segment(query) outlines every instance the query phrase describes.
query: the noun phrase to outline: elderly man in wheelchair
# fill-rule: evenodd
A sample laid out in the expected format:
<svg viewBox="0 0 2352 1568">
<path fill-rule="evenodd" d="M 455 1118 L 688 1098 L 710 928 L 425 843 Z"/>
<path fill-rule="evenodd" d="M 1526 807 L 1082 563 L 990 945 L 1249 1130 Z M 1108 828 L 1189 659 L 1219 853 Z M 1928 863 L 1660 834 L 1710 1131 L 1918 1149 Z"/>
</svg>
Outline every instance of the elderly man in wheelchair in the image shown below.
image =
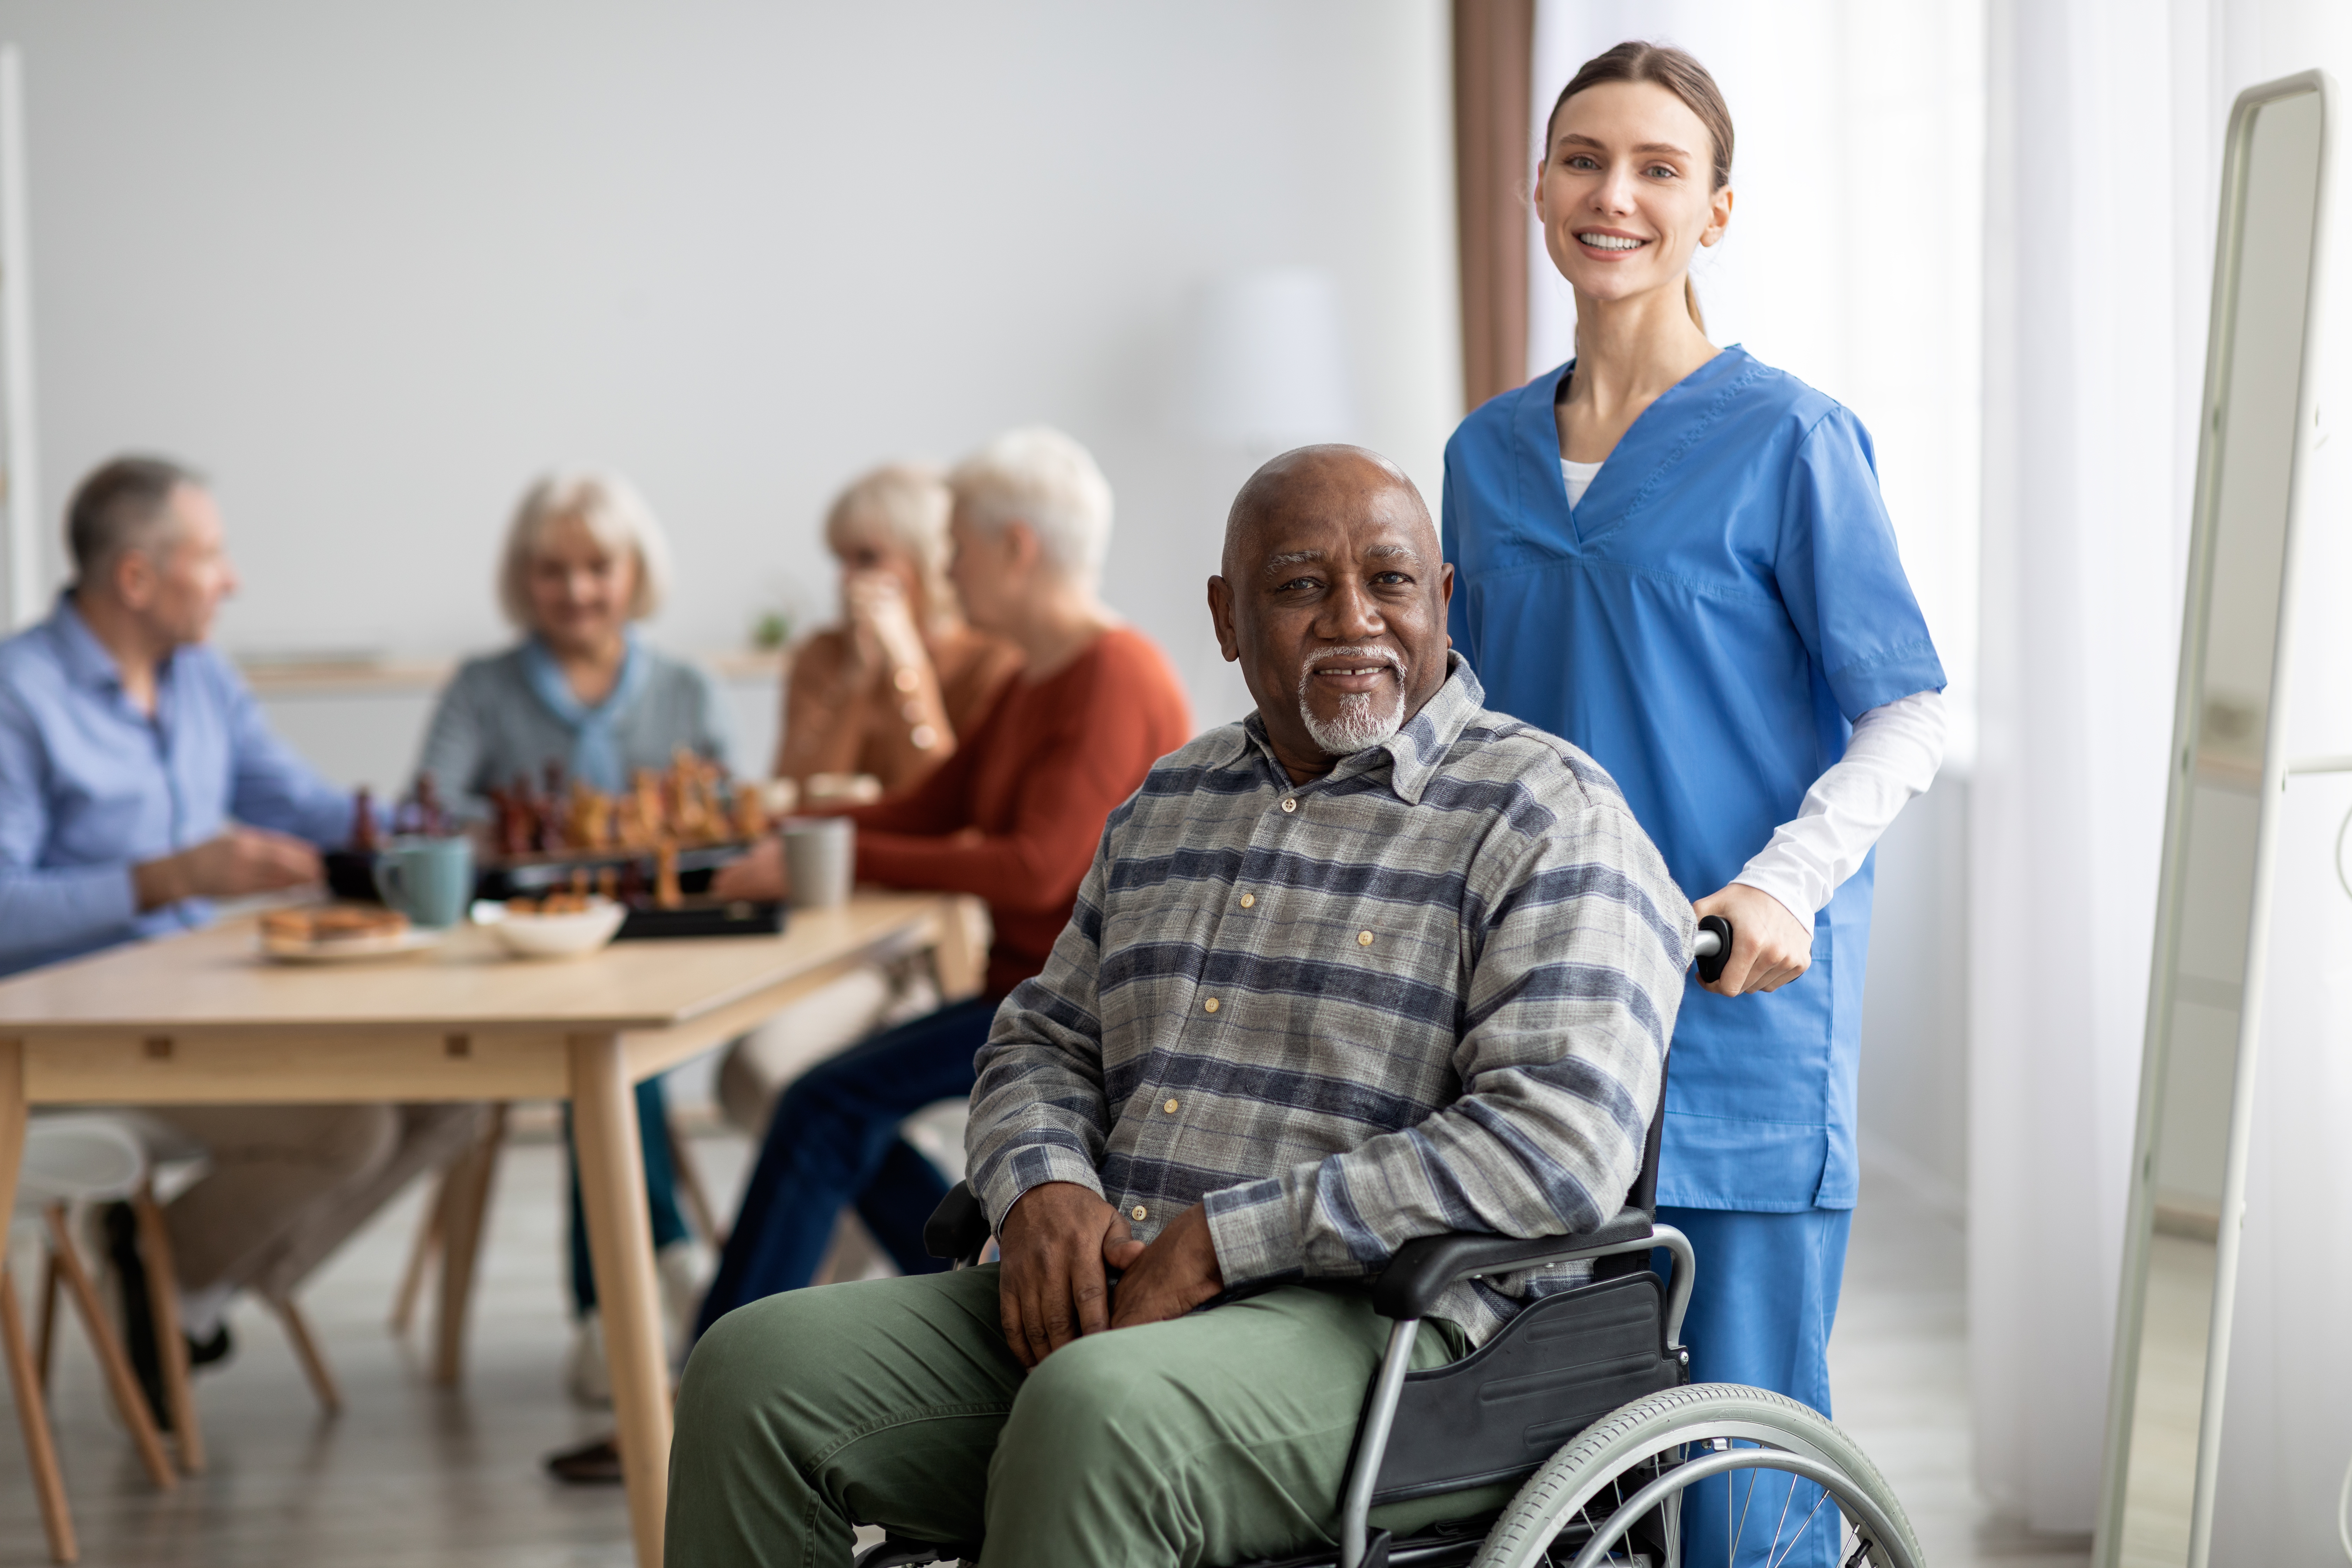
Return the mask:
<svg viewBox="0 0 2352 1568">
<path fill-rule="evenodd" d="M 982 1051 L 967 1143 L 971 1174 L 932 1221 L 932 1251 L 974 1263 L 992 1233 L 998 1264 L 771 1296 L 721 1319 L 691 1355 L 680 1389 L 667 1543 L 673 1566 L 848 1563 L 859 1523 L 885 1528 L 865 1566 L 962 1561 L 1016 1568 L 1445 1563 L 1916 1562 L 1908 1526 L 1866 1460 L 1819 1414 L 1764 1391 L 1688 1384 L 1677 1333 L 1695 1265 L 1687 1242 L 1649 1215 L 1666 1052 L 1690 961 L 1728 934 L 1698 931 L 1694 913 L 1606 773 L 1569 743 L 1494 711 L 1444 635 L 1452 577 L 1421 496 L 1394 466 L 1357 448 L 1313 447 L 1276 458 L 1236 498 L 1209 605 L 1224 657 L 1239 661 L 1257 710 L 1165 758 L 1110 822 L 1048 967 L 1007 999 Z M 1732 1542 L 1682 1542 L 1679 1491 L 1707 1481 L 1746 1489 Z"/>
</svg>

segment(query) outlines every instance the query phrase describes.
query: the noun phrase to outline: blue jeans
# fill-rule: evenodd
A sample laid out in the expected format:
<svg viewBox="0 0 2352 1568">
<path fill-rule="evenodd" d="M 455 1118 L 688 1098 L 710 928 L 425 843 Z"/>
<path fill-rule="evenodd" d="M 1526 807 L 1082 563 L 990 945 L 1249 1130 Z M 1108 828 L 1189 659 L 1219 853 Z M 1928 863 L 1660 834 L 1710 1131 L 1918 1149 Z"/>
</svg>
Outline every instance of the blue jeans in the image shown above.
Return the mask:
<svg viewBox="0 0 2352 1568">
<path fill-rule="evenodd" d="M 1774 1390 L 1832 1415 L 1826 1352 L 1839 1299 L 1851 1210 L 1818 1208 L 1792 1213 L 1761 1213 L 1660 1206 L 1657 1217 L 1690 1237 L 1697 1260 L 1695 1288 L 1682 1331 L 1691 1352 L 1693 1382 L 1740 1384 Z M 1784 1532 L 1793 1532 L 1821 1495 L 1814 1485 L 1773 1472 L 1758 1473 L 1750 1495 L 1748 1471 L 1701 1481 L 1683 1493 L 1684 1561 L 1691 1568 L 1724 1568 L 1728 1535 L 1742 1503 L 1747 1512 L 1737 1568 L 1759 1566 L 1786 1504 Z M 1784 1562 L 1790 1568 L 1833 1568 L 1839 1525 L 1834 1504 L 1825 1501 Z M 1665 1253 L 1653 1254 L 1659 1274 L 1668 1270 Z"/>
<path fill-rule="evenodd" d="M 656 1250 L 686 1238 L 688 1231 L 677 1205 L 662 1079 L 658 1076 L 639 1082 L 635 1089 L 654 1247 Z M 571 1157 L 569 1247 L 572 1291 L 577 1310 L 582 1316 L 596 1308 L 596 1292 L 587 1242 L 583 1206 L 576 1170 L 576 1150 L 572 1143 L 571 1106 L 564 1109 L 567 1154 Z"/>
<path fill-rule="evenodd" d="M 898 1133 L 900 1121 L 927 1104 L 971 1093 L 974 1053 L 985 1043 L 1000 998 L 983 997 L 946 1007 L 850 1047 L 814 1068 L 790 1086 L 779 1102 L 697 1326 L 698 1335 L 738 1306 L 810 1284 L 827 1250 L 840 1209 L 854 1203 L 861 1219 L 905 1275 L 934 1272 L 948 1266 L 926 1254 L 922 1227 L 949 1188 L 936 1168 Z"/>
</svg>

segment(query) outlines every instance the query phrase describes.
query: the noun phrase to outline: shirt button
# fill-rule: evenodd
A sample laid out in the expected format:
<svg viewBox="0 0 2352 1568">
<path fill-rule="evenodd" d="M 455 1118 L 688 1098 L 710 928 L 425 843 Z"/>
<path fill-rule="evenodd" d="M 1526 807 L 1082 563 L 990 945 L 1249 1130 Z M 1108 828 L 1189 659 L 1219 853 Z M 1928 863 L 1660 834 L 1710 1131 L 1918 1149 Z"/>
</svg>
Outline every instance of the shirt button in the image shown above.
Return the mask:
<svg viewBox="0 0 2352 1568">
<path fill-rule="evenodd" d="M 1221 1001 L 1214 997 L 1210 997 L 1203 1003 L 1204 1012 L 1213 1014 L 1219 1010 Z"/>
<path fill-rule="evenodd" d="M 1297 803 L 1295 797 L 1286 797 L 1281 803 L 1281 809 L 1286 813 L 1295 813 L 1297 808 Z"/>
<path fill-rule="evenodd" d="M 1253 908 L 1255 900 L 1253 894 L 1244 892 L 1240 899 L 1240 905 L 1244 909 Z"/>
<path fill-rule="evenodd" d="M 917 750 L 929 750 L 936 743 L 938 737 L 934 728 L 927 724 L 919 724 L 912 729 L 909 737 L 910 742 Z"/>
<path fill-rule="evenodd" d="M 1164 1100 L 1163 1110 L 1169 1114 L 1175 1114 L 1179 1108 L 1179 1100 L 1171 1097 Z"/>
<path fill-rule="evenodd" d="M 1370 931 L 1363 931 L 1359 933 L 1357 940 L 1360 945 L 1368 947 L 1374 942 L 1374 933 Z"/>
<path fill-rule="evenodd" d="M 1130 1217 L 1137 1222 L 1143 1222 L 1147 1217 L 1147 1210 L 1144 1205 L 1135 1205 L 1130 1211 Z"/>
<path fill-rule="evenodd" d="M 910 693 L 916 690 L 919 683 L 919 677 L 912 668 L 901 668 L 896 671 L 893 677 L 893 683 L 898 691 Z"/>
</svg>

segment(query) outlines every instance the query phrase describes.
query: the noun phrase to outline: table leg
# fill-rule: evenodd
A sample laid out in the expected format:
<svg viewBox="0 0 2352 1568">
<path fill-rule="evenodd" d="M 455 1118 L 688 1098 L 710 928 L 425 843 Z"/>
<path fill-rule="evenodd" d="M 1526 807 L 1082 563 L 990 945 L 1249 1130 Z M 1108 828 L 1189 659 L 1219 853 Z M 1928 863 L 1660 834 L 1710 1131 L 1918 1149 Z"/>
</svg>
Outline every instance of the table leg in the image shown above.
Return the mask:
<svg viewBox="0 0 2352 1568">
<path fill-rule="evenodd" d="M 617 1035 L 580 1035 L 569 1039 L 574 1136 L 592 1263 L 608 1360 L 620 1455 L 639 1568 L 657 1568 L 662 1563 L 671 1425 L 668 1383 L 635 1095 L 625 1068 L 622 1041 Z"/>
</svg>

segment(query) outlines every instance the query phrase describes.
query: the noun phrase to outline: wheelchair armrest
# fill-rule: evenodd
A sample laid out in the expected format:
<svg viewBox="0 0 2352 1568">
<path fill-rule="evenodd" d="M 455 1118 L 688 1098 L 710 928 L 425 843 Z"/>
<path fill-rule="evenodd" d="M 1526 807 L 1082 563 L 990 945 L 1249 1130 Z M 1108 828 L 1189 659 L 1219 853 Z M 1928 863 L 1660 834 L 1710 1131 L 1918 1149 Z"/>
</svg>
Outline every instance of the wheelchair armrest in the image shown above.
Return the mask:
<svg viewBox="0 0 2352 1568">
<path fill-rule="evenodd" d="M 968 1266 L 976 1263 L 992 1233 L 983 1206 L 967 1183 L 958 1183 L 943 1199 L 925 1225 L 923 1237 L 928 1255 Z"/>
<path fill-rule="evenodd" d="M 1630 1206 L 1592 1232 L 1519 1239 L 1486 1233 L 1457 1232 L 1418 1238 L 1401 1247 L 1373 1283 L 1373 1303 L 1377 1313 L 1392 1320 L 1428 1317 L 1444 1291 L 1461 1279 L 1476 1275 L 1496 1274 L 1581 1258 L 1646 1238 L 1653 1234 L 1654 1215 Z"/>
</svg>

